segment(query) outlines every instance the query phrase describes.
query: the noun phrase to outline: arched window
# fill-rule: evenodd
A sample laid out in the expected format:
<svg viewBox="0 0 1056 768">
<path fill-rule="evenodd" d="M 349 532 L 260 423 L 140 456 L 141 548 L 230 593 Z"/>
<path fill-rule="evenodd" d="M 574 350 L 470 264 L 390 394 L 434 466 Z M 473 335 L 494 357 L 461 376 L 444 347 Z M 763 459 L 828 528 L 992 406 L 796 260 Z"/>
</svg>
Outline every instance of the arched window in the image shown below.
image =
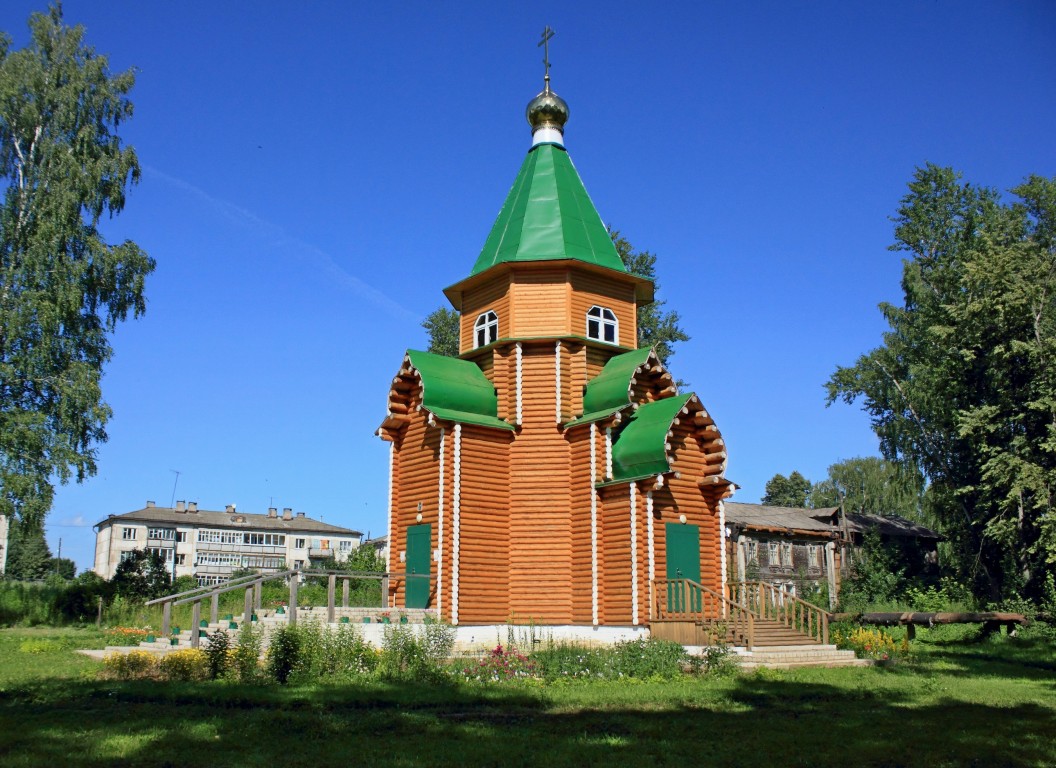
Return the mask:
<svg viewBox="0 0 1056 768">
<path fill-rule="evenodd" d="M 618 321 L 612 310 L 594 305 L 587 313 L 587 337 L 593 339 L 612 344 L 618 344 Z"/>
<path fill-rule="evenodd" d="M 497 314 L 493 311 L 488 311 L 478 316 L 474 325 L 475 333 L 476 347 L 481 347 L 497 341 L 498 335 L 498 319 Z"/>
</svg>

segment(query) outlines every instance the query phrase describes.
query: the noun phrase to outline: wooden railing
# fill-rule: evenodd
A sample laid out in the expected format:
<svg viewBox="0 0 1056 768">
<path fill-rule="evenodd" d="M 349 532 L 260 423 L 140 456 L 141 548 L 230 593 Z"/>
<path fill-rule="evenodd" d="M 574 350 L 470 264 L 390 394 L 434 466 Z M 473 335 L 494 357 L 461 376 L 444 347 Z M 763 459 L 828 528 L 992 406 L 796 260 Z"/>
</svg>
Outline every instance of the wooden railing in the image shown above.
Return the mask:
<svg viewBox="0 0 1056 768">
<path fill-rule="evenodd" d="M 654 581 L 654 602 L 652 616 L 655 621 L 691 621 L 725 626 L 725 636 L 721 638 L 724 642 L 731 639 L 738 643 L 743 642 L 750 650 L 754 645 L 755 623 L 751 612 L 746 606 L 692 580 L 684 579 L 658 579 Z"/>
<path fill-rule="evenodd" d="M 275 573 L 247 575 L 218 585 L 197 588 L 151 600 L 146 605 L 162 604 L 162 637 L 168 637 L 171 629 L 172 607 L 178 605 L 192 604 L 191 633 L 191 644 L 193 648 L 199 648 L 202 604 L 207 599 L 210 603 L 210 618 L 208 623 L 216 623 L 218 619 L 220 594 L 241 589 L 245 589 L 243 623 L 251 623 L 254 610 L 261 608 L 263 582 L 281 579 L 289 579 L 289 598 L 288 619 L 289 623 L 296 623 L 298 611 L 298 592 L 300 577 L 326 577 L 328 582 L 327 599 L 327 621 L 332 623 L 335 619 L 337 582 L 342 581 L 342 607 L 349 607 L 350 584 L 353 579 L 377 580 L 381 581 L 381 607 L 388 608 L 390 594 L 399 583 L 415 580 L 434 580 L 436 576 L 395 573 L 306 570 L 287 570 Z"/>
<path fill-rule="evenodd" d="M 732 601 L 742 605 L 758 617 L 775 621 L 810 637 L 822 644 L 829 644 L 829 616 L 828 612 L 769 583 L 756 581 L 757 582 L 737 582 L 730 585 Z"/>
</svg>

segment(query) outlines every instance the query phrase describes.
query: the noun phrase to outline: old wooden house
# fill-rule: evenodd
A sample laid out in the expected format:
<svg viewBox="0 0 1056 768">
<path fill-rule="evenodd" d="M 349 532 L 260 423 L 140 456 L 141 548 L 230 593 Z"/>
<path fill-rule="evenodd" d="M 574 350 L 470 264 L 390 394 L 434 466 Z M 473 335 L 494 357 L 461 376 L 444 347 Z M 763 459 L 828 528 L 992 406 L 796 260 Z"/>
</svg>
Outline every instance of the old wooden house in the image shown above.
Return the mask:
<svg viewBox="0 0 1056 768">
<path fill-rule="evenodd" d="M 547 625 L 647 626 L 664 577 L 685 577 L 721 593 L 725 570 L 723 500 L 732 490 L 724 476 L 727 457 L 721 434 L 698 396 L 677 391 L 673 378 L 650 349 L 637 349 L 636 309 L 653 298 L 652 283 L 627 272 L 563 144 L 568 105 L 550 89 L 548 76 L 545 89 L 527 105 L 533 142 L 480 254 L 466 277 L 443 291 L 461 317 L 458 358 L 411 350 L 405 354 L 388 391 L 387 413 L 377 433 L 390 444 L 389 570 L 405 576 L 391 580 L 391 605 L 435 608 L 446 621 L 466 625 L 530 620 Z"/>
<path fill-rule="evenodd" d="M 833 598 L 838 594 L 841 572 L 842 544 L 839 528 L 824 516 L 839 511 L 835 509 L 806 509 L 728 502 L 724 506 L 728 532 L 727 545 L 731 582 L 762 581 L 773 584 L 793 595 L 802 594 L 826 587 Z"/>
</svg>

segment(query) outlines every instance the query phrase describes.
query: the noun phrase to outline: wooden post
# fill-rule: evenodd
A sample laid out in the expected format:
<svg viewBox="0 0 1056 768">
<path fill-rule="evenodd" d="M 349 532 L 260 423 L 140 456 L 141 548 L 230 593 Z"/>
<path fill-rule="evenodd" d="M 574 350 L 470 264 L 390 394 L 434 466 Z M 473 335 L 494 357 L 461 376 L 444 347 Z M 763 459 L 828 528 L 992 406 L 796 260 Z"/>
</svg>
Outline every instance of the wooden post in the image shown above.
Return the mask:
<svg viewBox="0 0 1056 768">
<path fill-rule="evenodd" d="M 907 640 L 915 640 L 915 625 L 911 623 L 907 623 L 906 626 Z"/>
<path fill-rule="evenodd" d="M 254 583 L 254 608 L 259 612 L 262 607 L 262 599 L 263 577 Z"/>
<path fill-rule="evenodd" d="M 103 608 L 103 597 L 97 597 L 97 629 L 101 629 L 102 618 Z"/>
<path fill-rule="evenodd" d="M 822 627 L 822 644 L 829 645 L 829 614 L 823 611 L 821 615 Z"/>
<path fill-rule="evenodd" d="M 197 601 L 193 603 L 192 611 L 191 644 L 191 648 L 198 649 L 200 642 L 200 631 L 201 609 L 201 602 Z"/>
<path fill-rule="evenodd" d="M 331 573 L 328 577 L 327 610 L 327 622 L 332 624 L 335 620 L 335 606 L 336 584 L 336 574 Z"/>
<path fill-rule="evenodd" d="M 254 588 L 252 584 L 246 588 L 244 599 L 244 603 L 243 626 L 251 623 L 254 603 Z"/>
<path fill-rule="evenodd" d="M 297 598 L 299 575 L 295 572 L 290 575 L 289 598 L 289 602 L 288 621 L 290 625 L 296 624 L 297 618 Z"/>
<path fill-rule="evenodd" d="M 386 572 L 381 579 L 381 608 L 389 608 L 389 576 Z"/>
<path fill-rule="evenodd" d="M 350 579 L 346 578 L 343 578 L 342 583 L 342 607 L 346 608 L 349 607 L 350 593 Z"/>
<path fill-rule="evenodd" d="M 168 638 L 170 633 L 171 623 L 171 618 L 172 604 L 170 600 L 163 603 L 163 616 L 161 633 L 163 637 Z"/>
<path fill-rule="evenodd" d="M 210 623 L 214 623 L 218 622 L 219 599 L 220 595 L 219 591 L 213 591 L 211 598 Z"/>
</svg>

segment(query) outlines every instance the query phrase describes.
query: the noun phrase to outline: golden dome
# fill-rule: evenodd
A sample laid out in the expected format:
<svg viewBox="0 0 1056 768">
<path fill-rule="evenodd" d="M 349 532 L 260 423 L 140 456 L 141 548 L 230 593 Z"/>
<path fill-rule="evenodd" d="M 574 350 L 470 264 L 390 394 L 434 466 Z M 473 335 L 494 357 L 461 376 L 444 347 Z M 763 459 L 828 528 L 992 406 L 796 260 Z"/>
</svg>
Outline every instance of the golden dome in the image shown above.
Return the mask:
<svg viewBox="0 0 1056 768">
<path fill-rule="evenodd" d="M 532 99 L 528 104 L 526 110 L 526 117 L 532 128 L 533 133 L 544 128 L 554 129 L 563 136 L 563 127 L 569 117 L 569 108 L 566 102 L 549 88 L 548 76 L 545 89 Z"/>
</svg>

